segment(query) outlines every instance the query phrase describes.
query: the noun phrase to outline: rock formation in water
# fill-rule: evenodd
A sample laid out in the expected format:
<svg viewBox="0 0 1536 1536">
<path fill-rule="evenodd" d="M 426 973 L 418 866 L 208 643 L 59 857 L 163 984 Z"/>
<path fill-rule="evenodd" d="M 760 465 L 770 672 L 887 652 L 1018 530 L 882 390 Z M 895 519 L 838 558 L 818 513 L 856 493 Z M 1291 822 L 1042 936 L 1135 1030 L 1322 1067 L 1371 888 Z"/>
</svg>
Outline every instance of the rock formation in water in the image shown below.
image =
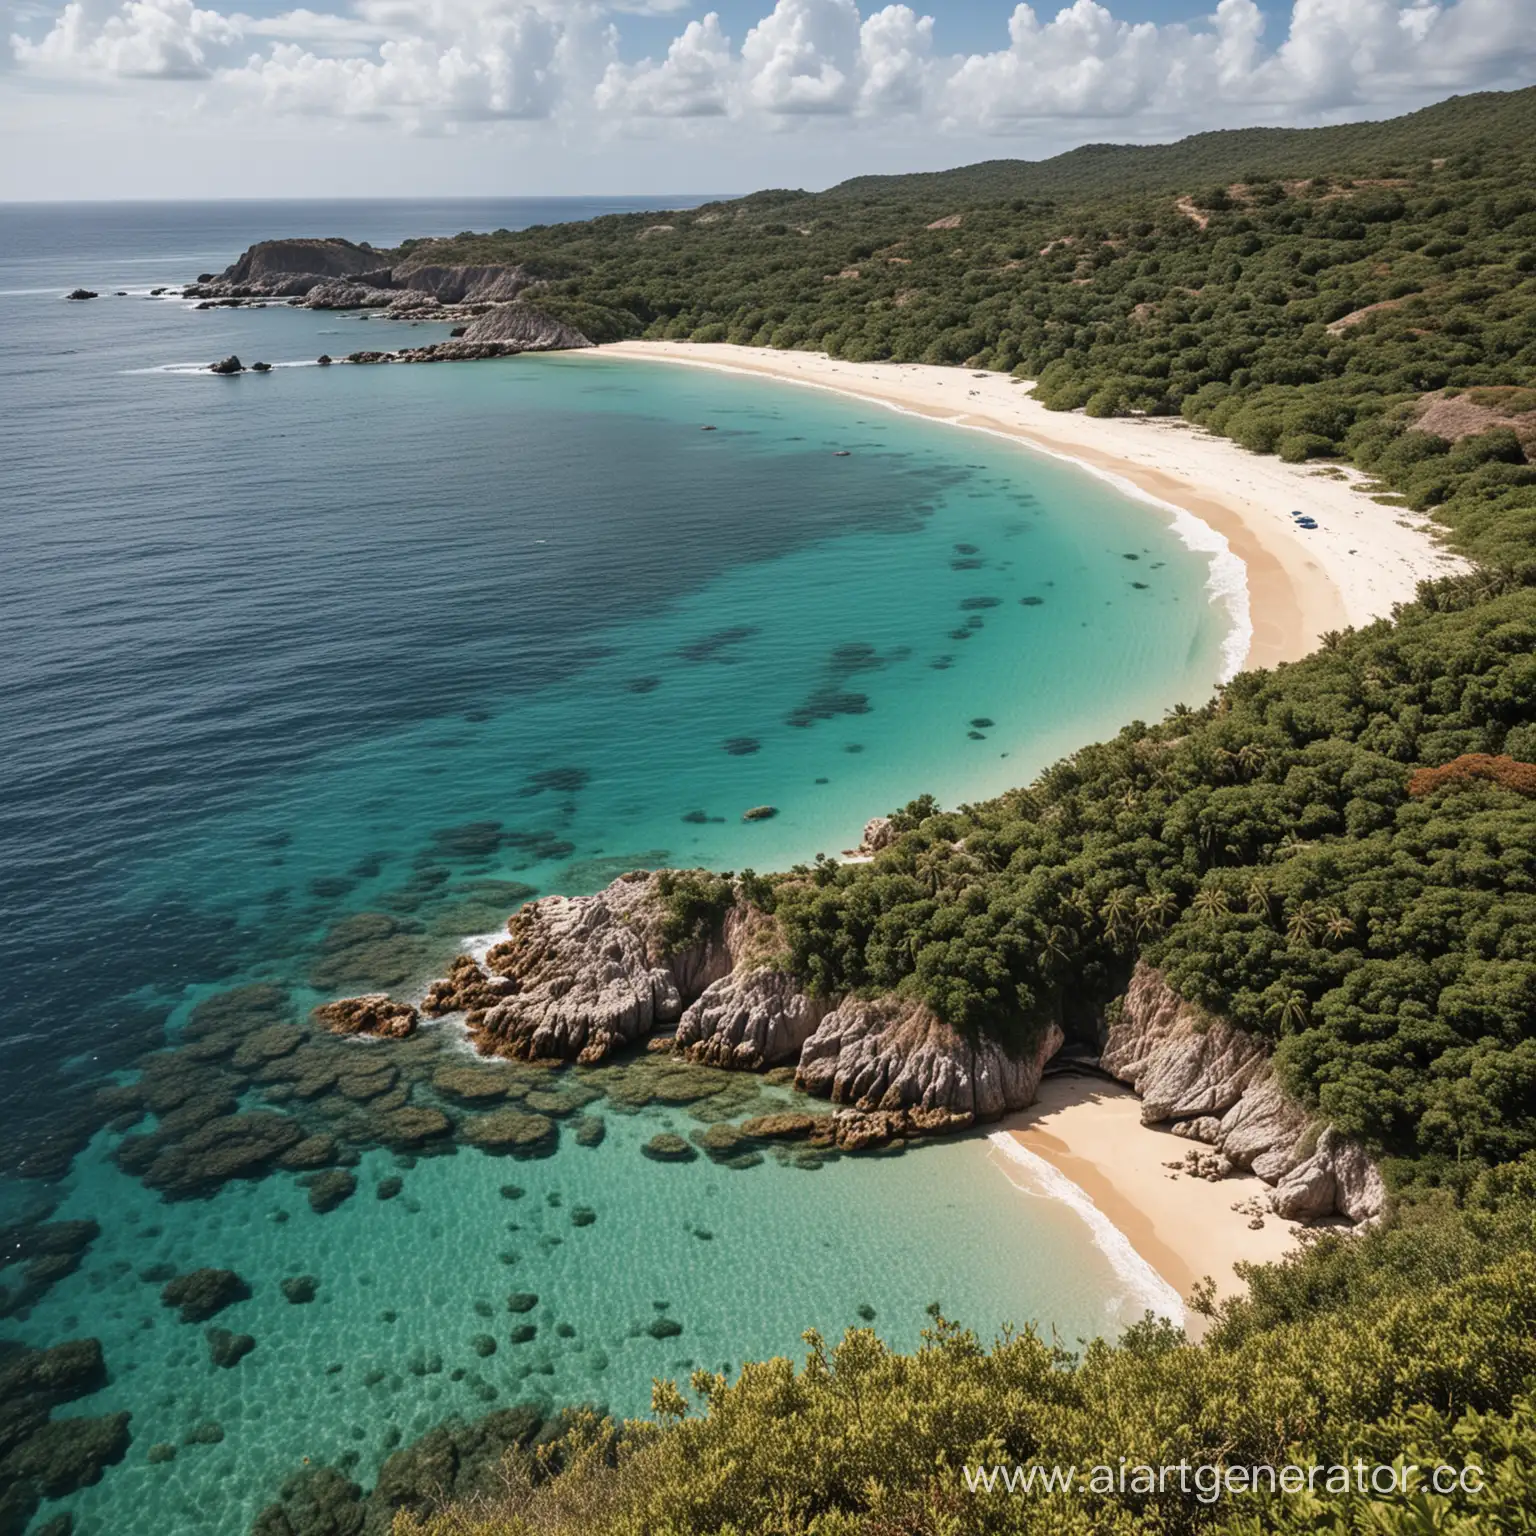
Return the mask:
<svg viewBox="0 0 1536 1536">
<path fill-rule="evenodd" d="M 359 362 L 423 362 L 473 360 L 535 351 L 583 349 L 592 344 L 580 331 L 546 315 L 524 299 L 541 281 L 522 266 L 445 264 L 431 260 L 435 242 L 421 242 L 400 260 L 384 265 L 384 253 L 340 239 L 267 240 L 251 247 L 221 275 L 201 277 L 183 295 L 208 308 L 281 301 L 321 310 L 382 310 L 395 319 L 465 322 L 448 341 L 394 352 L 358 351 L 347 360 Z"/>
<path fill-rule="evenodd" d="M 1355 1222 L 1374 1220 L 1382 1211 L 1386 1191 L 1379 1171 L 1361 1146 L 1320 1123 L 1283 1090 L 1264 1042 L 1180 999 L 1157 970 L 1139 963 L 1101 1055 L 1101 1066 L 1141 1095 L 1143 1124 L 1170 1124 L 1175 1133 L 1212 1146 L 1231 1169 L 1250 1171 L 1275 1187 L 1270 1198 L 1276 1213 L 1288 1219 L 1313 1220 L 1339 1215 Z"/>
<path fill-rule="evenodd" d="M 486 954 L 485 970 L 512 983 L 511 994 L 485 1011 L 471 1032 L 483 1052 L 533 1059 L 575 1059 L 590 1064 L 680 1018 L 685 1004 L 731 968 L 726 945 L 714 938 L 680 946 L 669 945 L 662 936 L 667 913 L 653 874 L 624 875 L 597 895 L 572 898 L 553 896 L 529 903 L 508 921 L 508 938 Z"/>
<path fill-rule="evenodd" d="M 831 1002 L 806 995 L 791 976 L 770 966 L 740 966 L 711 984 L 683 1013 L 675 1037 L 675 1049 L 694 1061 L 717 1066 L 755 1070 L 798 1059 L 804 1044 L 829 1012 Z"/>
<path fill-rule="evenodd" d="M 334 1033 L 346 1035 L 367 1035 L 396 1039 L 406 1037 L 414 1031 L 419 1016 L 413 1006 L 393 1000 L 387 994 L 376 993 L 357 997 L 341 999 L 314 1009 L 314 1018 L 325 1028 Z"/>
<path fill-rule="evenodd" d="M 889 996 L 872 999 L 849 999 L 827 1015 L 802 1048 L 795 1080 L 800 1089 L 848 1107 L 834 1117 L 838 1144 L 853 1149 L 903 1136 L 960 1130 L 1033 1103 L 1045 1064 L 1062 1044 L 1062 1031 L 1052 1024 L 1032 1046 L 1014 1055 L 993 1041 L 970 1042 L 920 1002 Z"/>
</svg>

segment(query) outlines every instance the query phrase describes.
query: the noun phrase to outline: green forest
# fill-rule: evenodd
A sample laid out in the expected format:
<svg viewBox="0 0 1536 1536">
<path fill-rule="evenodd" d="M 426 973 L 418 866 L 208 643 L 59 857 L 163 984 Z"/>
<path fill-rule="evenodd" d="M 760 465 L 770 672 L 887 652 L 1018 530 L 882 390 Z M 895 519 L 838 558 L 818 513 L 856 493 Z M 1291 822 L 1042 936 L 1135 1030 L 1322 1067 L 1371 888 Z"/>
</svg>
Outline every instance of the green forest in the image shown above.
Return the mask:
<svg viewBox="0 0 1536 1536">
<path fill-rule="evenodd" d="M 1386 124 L 1212 134 L 1156 148 L 1090 147 L 1038 165 L 1002 161 L 937 175 L 863 179 L 818 195 L 777 191 L 677 214 L 636 216 L 452 241 L 457 259 L 522 260 L 548 279 L 537 302 L 595 335 L 726 341 L 1013 372 L 1052 409 L 1179 414 L 1258 453 L 1364 469 L 1380 502 L 1428 511 L 1475 570 L 1421 587 L 1417 601 L 1363 630 L 1331 635 L 1302 663 L 1238 676 L 1204 705 L 1128 726 L 992 802 L 949 810 L 921 798 L 896 814 L 901 837 L 868 866 L 826 861 L 739 885 L 776 916 L 790 966 L 813 990 L 911 994 L 962 1030 L 1023 1045 L 1053 1021 L 1084 1034 L 1112 1008 L 1138 958 L 1160 965 L 1183 996 L 1269 1039 L 1292 1092 L 1379 1157 L 1394 1195 L 1390 1219 L 1368 1234 L 1316 1234 L 1289 1262 L 1250 1271 L 1248 1295 L 1221 1305 L 1201 1343 L 1150 1320 L 1116 1343 L 1069 1344 L 1030 1331 L 983 1342 L 936 1312 L 923 1349 L 902 1357 L 861 1329 L 834 1345 L 810 1335 L 803 1366 L 780 1360 L 656 1388 L 653 1421 L 625 1426 L 576 1414 L 561 1435 L 514 1452 L 494 1486 L 461 1488 L 445 1510 L 402 1511 L 397 1529 L 440 1536 L 608 1533 L 944 1536 L 957 1532 L 1506 1534 L 1536 1527 L 1536 589 L 1536 90 L 1462 98 Z M 985 1495 L 966 1490 L 965 1466 L 1117 1461 L 1477 1463 L 1482 1491 L 1252 1493 L 1207 1503 L 1188 1493 Z M 678 922 L 709 908 L 710 892 L 683 888 Z"/>
</svg>

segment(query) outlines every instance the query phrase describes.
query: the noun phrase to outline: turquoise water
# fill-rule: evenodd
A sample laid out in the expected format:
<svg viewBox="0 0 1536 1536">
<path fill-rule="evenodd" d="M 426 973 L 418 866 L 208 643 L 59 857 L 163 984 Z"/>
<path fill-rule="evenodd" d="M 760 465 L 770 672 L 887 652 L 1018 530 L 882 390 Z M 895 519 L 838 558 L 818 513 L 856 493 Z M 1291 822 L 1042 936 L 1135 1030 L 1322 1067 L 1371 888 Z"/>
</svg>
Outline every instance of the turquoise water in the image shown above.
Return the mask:
<svg viewBox="0 0 1536 1536">
<path fill-rule="evenodd" d="M 228 381 L 185 368 L 229 351 L 282 363 L 431 336 L 430 330 L 285 310 L 195 313 L 143 289 L 225 263 L 172 226 L 109 240 L 66 280 L 134 295 L 68 307 L 47 284 L 58 254 L 0 272 L 0 401 L 11 549 L 0 576 L 0 730 L 9 779 L 0 824 L 0 942 L 7 978 L 3 1217 L 41 1209 L 102 1223 L 82 1266 L 0 1327 L 32 1345 L 90 1333 L 104 1343 L 111 1384 L 65 1414 L 134 1413 L 127 1458 L 65 1502 L 87 1530 L 237 1533 L 301 1459 L 343 1461 L 365 1483 L 390 1447 L 444 1417 L 529 1399 L 645 1411 L 652 1377 L 798 1350 L 806 1326 L 837 1333 L 868 1307 L 893 1345 L 912 1346 L 931 1300 L 984 1333 L 1034 1319 L 1074 1340 L 1137 1316 L 1143 1300 L 1067 1207 L 1019 1193 L 980 1136 L 885 1157 L 662 1165 L 639 1154 L 649 1137 L 763 1109 L 786 1091 L 723 1078 L 692 1106 L 589 1104 L 607 1135 L 584 1147 L 566 1121 L 552 1157 L 516 1162 L 476 1152 L 401 1159 L 340 1121 L 359 1192 L 322 1216 L 290 1172 L 170 1203 L 117 1164 L 91 1090 L 179 1031 L 199 1001 L 253 979 L 287 988 L 295 1018 L 320 998 L 380 985 L 408 993 L 527 894 L 592 890 L 637 864 L 772 868 L 853 846 L 865 819 L 928 791 L 951 803 L 1002 789 L 1118 724 L 1209 693 L 1229 619 L 1209 593 L 1210 566 L 1156 510 L 1018 446 L 796 387 L 588 355 L 418 368 L 288 368 Z M 215 1320 L 258 1347 L 230 1371 L 211 1365 L 201 1327 L 178 1323 L 141 1271 L 231 1266 L 253 1292 Z M 398 1055 L 416 1102 L 434 1102 L 430 1073 L 463 1052 L 449 1025 Z M 511 1290 L 537 1293 L 532 1342 L 512 1344 Z M 271 1084 L 218 1066 L 209 1073 L 256 1109 Z M 314 1303 L 290 1305 L 279 1282 L 303 1273 L 321 1280 Z M 644 1331 L 661 1301 L 684 1331 L 661 1341 Z M 207 1421 L 224 1429 L 218 1445 L 181 1444 Z M 183 1445 L 168 1464 L 146 1460 L 157 1442 Z"/>
</svg>

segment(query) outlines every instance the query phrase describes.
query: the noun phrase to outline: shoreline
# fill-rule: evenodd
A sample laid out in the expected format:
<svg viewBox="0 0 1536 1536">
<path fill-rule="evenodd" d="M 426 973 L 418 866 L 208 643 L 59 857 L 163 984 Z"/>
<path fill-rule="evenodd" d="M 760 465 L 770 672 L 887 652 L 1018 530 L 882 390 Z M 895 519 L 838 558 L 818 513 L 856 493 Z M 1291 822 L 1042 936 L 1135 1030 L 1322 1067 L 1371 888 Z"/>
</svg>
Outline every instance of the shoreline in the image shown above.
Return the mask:
<svg viewBox="0 0 1536 1536">
<path fill-rule="evenodd" d="M 1277 1261 L 1294 1250 L 1302 1225 L 1265 1212 L 1262 1227 L 1253 1229 L 1249 1212 L 1232 1209 L 1267 1194 L 1269 1186 L 1253 1174 L 1233 1174 L 1215 1183 L 1165 1167 L 1199 1146 L 1140 1120 L 1140 1098 L 1127 1086 L 1084 1076 L 1063 1074 L 1044 1078 L 1035 1105 L 1008 1117 L 991 1138 L 995 1145 L 1006 1142 L 1040 1160 L 1072 1184 L 1157 1278 L 1183 1302 L 1203 1277 L 1214 1279 L 1218 1300 L 1241 1293 L 1244 1287 L 1234 1265 Z M 1029 1172 L 1028 1159 L 1008 1156 L 1012 1149 L 1001 1146 L 1009 1177 L 1031 1193 L 1061 1197 Z M 1182 1320 L 1193 1337 L 1202 1333 L 1205 1319 L 1191 1312 Z M 1095 1224 L 1076 1198 L 1071 1200 L 1093 1229 Z M 1013 1165 L 1022 1166 L 1022 1178 L 1015 1180 Z"/>
<path fill-rule="evenodd" d="M 594 348 L 593 355 L 669 362 L 820 388 L 961 427 L 1008 437 L 1032 450 L 1068 460 L 1175 515 L 1176 532 L 1219 567 L 1222 543 L 1244 569 L 1249 633 L 1245 656 L 1230 656 L 1228 672 L 1299 660 L 1330 630 L 1366 625 L 1412 597 L 1418 581 L 1464 569 L 1465 563 L 1436 544 L 1427 517 L 1376 503 L 1356 489 L 1364 478 L 1346 469 L 1341 479 L 1244 449 L 1173 418 L 1090 418 L 1079 412 L 1050 412 L 1030 397 L 1027 385 L 1011 376 L 920 364 L 842 362 L 817 354 L 719 344 L 629 341 Z M 1198 543 L 1176 525 L 1181 514 L 1207 527 L 1216 538 Z M 1289 513 L 1299 506 L 1319 517 L 1320 527 L 1310 532 L 1296 528 Z M 1224 598 L 1219 576 L 1212 584 L 1213 602 Z M 1244 620 L 1233 602 L 1234 629 Z"/>
</svg>

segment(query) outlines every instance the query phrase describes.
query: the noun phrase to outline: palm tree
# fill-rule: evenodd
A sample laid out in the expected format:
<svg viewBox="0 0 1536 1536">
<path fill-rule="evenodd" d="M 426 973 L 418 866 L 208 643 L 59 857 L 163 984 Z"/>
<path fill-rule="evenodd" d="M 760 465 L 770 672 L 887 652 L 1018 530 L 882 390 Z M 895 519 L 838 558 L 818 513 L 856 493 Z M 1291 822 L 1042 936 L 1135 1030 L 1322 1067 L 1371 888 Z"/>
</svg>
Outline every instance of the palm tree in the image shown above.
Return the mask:
<svg viewBox="0 0 1536 1536">
<path fill-rule="evenodd" d="M 1231 909 L 1230 900 L 1226 892 L 1218 886 L 1204 886 L 1196 895 L 1192 903 L 1192 909 L 1203 918 L 1211 918 L 1227 915 Z"/>
<path fill-rule="evenodd" d="M 1255 877 L 1248 885 L 1245 893 L 1248 912 L 1268 918 L 1272 911 L 1272 897 L 1268 888 L 1261 879 Z"/>
<path fill-rule="evenodd" d="M 1307 1022 L 1308 1000 L 1303 992 L 1293 988 L 1271 1005 L 1268 1011 L 1268 1016 L 1275 1019 L 1278 1023 L 1282 1032 L 1299 1027 Z"/>
<path fill-rule="evenodd" d="M 1255 742 L 1247 742 L 1239 750 L 1237 754 L 1238 767 L 1245 777 L 1252 777 L 1263 769 L 1268 757 L 1267 749 Z"/>
<path fill-rule="evenodd" d="M 1355 924 L 1336 906 L 1326 906 L 1318 914 L 1323 923 L 1323 933 L 1330 943 L 1338 943 L 1355 931 Z"/>
<path fill-rule="evenodd" d="M 1074 936 L 1071 930 L 1060 924 L 1051 925 L 1041 946 L 1038 961 L 1041 970 L 1048 974 L 1054 970 L 1065 969 L 1071 965 L 1073 958 L 1072 944 Z"/>
<path fill-rule="evenodd" d="M 1107 938 L 1114 944 L 1128 931 L 1132 912 L 1131 892 L 1126 888 L 1120 888 L 1111 892 L 1100 909 L 1099 915 Z"/>
<path fill-rule="evenodd" d="M 1303 901 L 1294 910 L 1289 917 L 1286 930 L 1288 938 L 1293 942 L 1312 944 L 1323 930 L 1323 918 L 1311 901 Z"/>
<path fill-rule="evenodd" d="M 1154 894 L 1150 893 L 1136 901 L 1136 931 L 1138 937 L 1155 937 L 1164 932 L 1178 910 L 1178 900 L 1170 890 Z"/>
</svg>

